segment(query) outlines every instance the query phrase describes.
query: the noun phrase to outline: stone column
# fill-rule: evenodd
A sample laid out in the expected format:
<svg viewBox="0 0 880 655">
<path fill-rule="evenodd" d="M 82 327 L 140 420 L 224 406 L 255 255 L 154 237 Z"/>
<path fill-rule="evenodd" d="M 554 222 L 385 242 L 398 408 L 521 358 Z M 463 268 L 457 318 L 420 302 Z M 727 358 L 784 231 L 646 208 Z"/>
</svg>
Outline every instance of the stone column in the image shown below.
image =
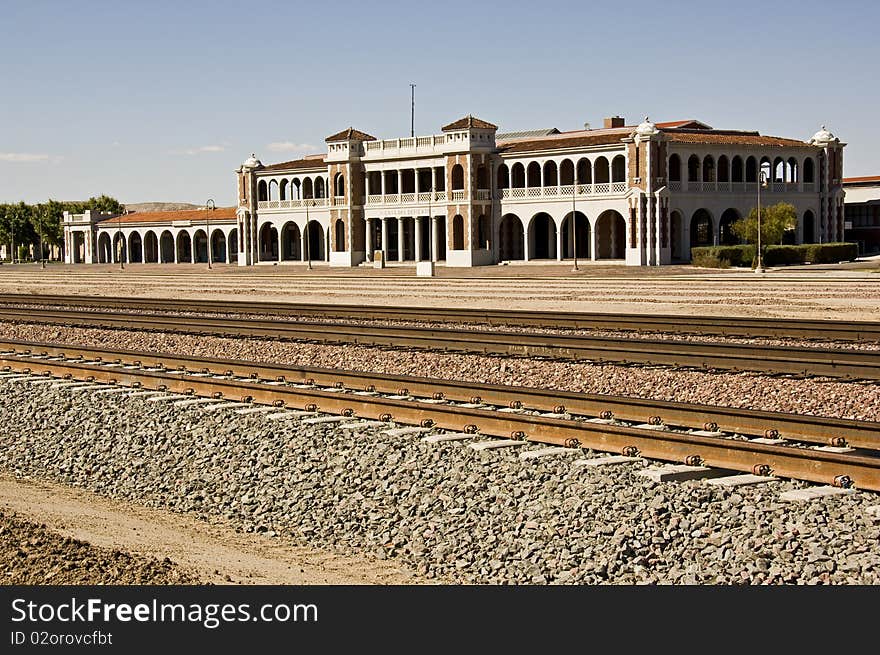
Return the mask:
<svg viewBox="0 0 880 655">
<path fill-rule="evenodd" d="M 527 228 L 525 224 L 523 224 L 523 257 L 524 261 L 529 261 L 530 255 L 529 250 L 529 241 Z"/>
<path fill-rule="evenodd" d="M 398 169 L 397 172 L 398 178 L 397 189 L 397 193 L 398 195 L 402 194 L 402 169 Z"/>
<path fill-rule="evenodd" d="M 365 219 L 366 229 L 366 257 L 367 261 L 372 261 L 373 253 L 373 240 L 372 219 Z"/>
<path fill-rule="evenodd" d="M 431 242 L 431 261 L 435 263 L 438 261 L 439 240 L 438 238 L 439 218 L 435 216 L 430 216 Z"/>
<path fill-rule="evenodd" d="M 403 263 L 404 259 L 404 217 L 398 217 L 398 261 Z"/>
<path fill-rule="evenodd" d="M 301 233 L 301 246 L 300 261 L 307 261 L 306 251 L 307 245 L 307 230 L 303 229 Z M 311 253 L 308 254 L 311 255 Z"/>
<path fill-rule="evenodd" d="M 556 257 L 557 261 L 562 261 L 563 257 L 562 248 L 562 240 L 563 232 L 562 228 L 558 228 L 556 232 Z M 574 222 L 574 215 L 571 216 L 570 222 Z"/>
<path fill-rule="evenodd" d="M 415 225 L 415 249 L 415 256 L 414 258 L 416 262 L 421 262 L 421 257 L 422 247 L 421 249 L 422 240 L 421 217 L 417 216 L 414 217 Z"/>
<path fill-rule="evenodd" d="M 383 258 L 386 263 L 389 255 L 388 240 L 388 217 L 382 217 L 382 244 Z"/>
<path fill-rule="evenodd" d="M 278 230 L 277 231 L 278 250 L 277 261 L 280 262 L 283 260 L 282 241 L 282 236 L 283 228 Z"/>
</svg>

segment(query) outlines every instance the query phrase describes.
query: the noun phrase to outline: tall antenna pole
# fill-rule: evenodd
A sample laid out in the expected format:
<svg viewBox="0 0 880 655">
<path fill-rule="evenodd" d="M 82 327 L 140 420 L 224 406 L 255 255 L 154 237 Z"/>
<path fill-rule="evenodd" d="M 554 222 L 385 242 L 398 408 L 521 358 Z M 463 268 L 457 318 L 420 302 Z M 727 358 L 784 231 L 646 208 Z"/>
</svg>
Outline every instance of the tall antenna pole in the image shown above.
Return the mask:
<svg viewBox="0 0 880 655">
<path fill-rule="evenodd" d="M 411 137 L 414 137 L 414 89 L 416 85 L 410 82 L 411 92 Z"/>
</svg>

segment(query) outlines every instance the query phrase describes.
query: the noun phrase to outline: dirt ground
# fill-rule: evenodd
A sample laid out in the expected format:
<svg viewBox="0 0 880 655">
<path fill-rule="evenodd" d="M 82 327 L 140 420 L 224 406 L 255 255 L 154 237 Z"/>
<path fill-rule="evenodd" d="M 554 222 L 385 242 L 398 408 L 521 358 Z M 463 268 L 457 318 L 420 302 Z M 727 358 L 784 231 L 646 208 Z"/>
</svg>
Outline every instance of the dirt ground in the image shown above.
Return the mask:
<svg viewBox="0 0 880 655">
<path fill-rule="evenodd" d="M 759 277 L 749 270 L 700 269 L 688 266 L 644 267 L 582 263 L 574 273 L 570 261 L 558 264 L 529 264 L 458 269 L 437 267 L 435 278 L 417 277 L 413 266 L 394 266 L 379 270 L 365 267 L 332 268 L 320 263 L 310 272 L 303 265 L 215 266 L 209 271 L 204 265 L 127 264 L 123 271 L 117 266 L 51 264 L 44 271 L 37 265 L 0 265 L 0 293 L 34 293 L 254 300 L 297 302 L 437 307 L 452 306 L 576 311 L 855 320 L 880 320 L 880 258 L 836 266 L 808 266 L 774 269 Z"/>
<path fill-rule="evenodd" d="M 86 491 L 43 481 L 17 479 L 8 472 L 0 471 L 0 513 L 44 525 L 47 531 L 111 551 L 122 551 L 141 559 L 170 560 L 183 571 L 183 580 L 193 579 L 212 584 L 283 584 L 298 585 L 321 584 L 417 584 L 422 582 L 417 575 L 388 562 L 346 557 L 329 551 L 286 545 L 281 539 L 237 532 L 225 525 L 207 523 L 188 516 L 108 499 Z M 40 542 L 24 548 L 34 550 L 31 569 L 26 572 L 17 562 L 21 558 L 16 549 L 0 548 L 0 572 L 14 570 L 19 584 L 57 584 L 59 580 L 45 579 L 44 570 L 49 559 L 40 543 L 52 540 L 39 533 Z M 35 538 L 32 529 L 18 527 L 19 541 L 29 542 Z M 178 579 L 162 569 L 155 583 L 164 584 Z M 108 568 L 104 583 L 113 583 L 112 566 Z M 63 540 L 54 539 L 51 548 L 56 550 Z M 97 583 L 86 577 L 84 584 Z M 17 526 L 4 526 L 4 530 L 12 530 Z M 93 562 L 99 559 L 90 554 Z"/>
</svg>

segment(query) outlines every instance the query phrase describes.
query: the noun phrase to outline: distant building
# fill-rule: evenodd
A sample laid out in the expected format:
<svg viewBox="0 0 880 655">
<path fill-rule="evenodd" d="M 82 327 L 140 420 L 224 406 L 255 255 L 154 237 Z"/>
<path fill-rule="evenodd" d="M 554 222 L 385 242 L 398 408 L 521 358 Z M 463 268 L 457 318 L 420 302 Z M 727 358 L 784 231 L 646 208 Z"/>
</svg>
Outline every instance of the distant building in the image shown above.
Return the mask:
<svg viewBox="0 0 880 655">
<path fill-rule="evenodd" d="M 866 176 L 864 177 L 852 177 L 843 179 L 843 187 L 845 191 L 845 240 L 859 244 L 859 254 L 868 254 L 880 251 L 880 176 Z"/>
<path fill-rule="evenodd" d="M 690 261 L 691 247 L 738 242 L 730 226 L 754 207 L 762 178 L 761 203 L 791 202 L 799 221 L 791 240 L 797 243 L 840 241 L 844 238 L 843 143 L 823 127 L 807 141 L 738 130 L 720 130 L 694 119 L 629 125 L 620 116 L 606 118 L 602 127 L 563 132 L 555 128 L 498 133 L 496 125 L 469 115 L 442 127 L 439 134 L 381 140 L 351 127 L 326 138 L 326 152 L 266 166 L 253 155 L 237 169 L 237 207 L 211 212 L 211 259 L 243 265 L 323 261 L 332 266 L 359 266 L 379 254 L 386 263 L 430 261 L 453 267 L 529 261 L 602 260 L 629 265 L 658 265 Z M 146 262 L 207 262 L 208 230 L 204 229 L 205 209 L 188 212 L 134 213 L 118 218 L 64 215 L 67 262 L 141 261 Z"/>
</svg>

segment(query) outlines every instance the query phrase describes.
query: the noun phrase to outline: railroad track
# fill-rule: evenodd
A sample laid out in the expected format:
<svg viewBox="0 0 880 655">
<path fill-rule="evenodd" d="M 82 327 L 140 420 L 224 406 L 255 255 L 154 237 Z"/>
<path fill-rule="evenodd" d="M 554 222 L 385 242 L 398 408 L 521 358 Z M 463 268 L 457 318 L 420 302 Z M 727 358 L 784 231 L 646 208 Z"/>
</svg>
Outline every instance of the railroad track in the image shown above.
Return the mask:
<svg viewBox="0 0 880 655">
<path fill-rule="evenodd" d="M 612 338 L 574 335 L 387 325 L 357 325 L 318 321 L 312 322 L 240 319 L 158 313 L 65 309 L 17 308 L 1 307 L 0 320 L 123 329 L 186 333 L 230 337 L 251 337 L 362 345 L 413 348 L 510 356 L 543 357 L 604 363 L 654 365 L 833 377 L 853 379 L 880 380 L 880 351 L 732 344 L 709 342 L 667 341 L 658 339 Z"/>
<path fill-rule="evenodd" d="M 880 322 L 695 316 L 507 310 L 346 305 L 303 303 L 279 303 L 224 300 L 156 299 L 126 297 L 72 296 L 22 294 L 0 294 L 0 305 L 29 304 L 165 311 L 183 311 L 223 313 L 262 314 L 330 319 L 364 319 L 551 328 L 627 330 L 683 334 L 759 337 L 793 337 L 807 339 L 880 341 Z"/>
<path fill-rule="evenodd" d="M 543 443 L 570 448 L 585 448 L 668 461 L 880 491 L 880 432 L 876 423 L 770 413 L 612 397 L 586 396 L 578 406 L 577 395 L 533 389 L 479 385 L 406 377 L 392 378 L 358 372 L 283 367 L 230 360 L 206 360 L 181 356 L 21 342 L 0 342 L 0 367 L 29 377 L 52 376 L 165 392 L 278 406 L 308 413 L 326 412 L 341 418 L 373 420 Z M 780 425 L 788 439 L 775 432 L 755 438 L 747 438 L 766 425 Z M 714 426 L 689 422 L 715 416 L 726 422 Z M 651 412 L 646 423 L 626 422 L 624 415 L 640 422 L 643 412 Z M 603 409 L 598 417 L 590 414 L 600 407 L 617 407 L 619 414 Z M 744 427 L 738 425 L 736 414 L 742 413 Z M 406 382 L 411 388 L 388 389 Z M 834 446 L 808 446 L 816 442 L 830 443 Z M 557 403 L 550 412 L 545 411 L 550 402 Z"/>
</svg>

